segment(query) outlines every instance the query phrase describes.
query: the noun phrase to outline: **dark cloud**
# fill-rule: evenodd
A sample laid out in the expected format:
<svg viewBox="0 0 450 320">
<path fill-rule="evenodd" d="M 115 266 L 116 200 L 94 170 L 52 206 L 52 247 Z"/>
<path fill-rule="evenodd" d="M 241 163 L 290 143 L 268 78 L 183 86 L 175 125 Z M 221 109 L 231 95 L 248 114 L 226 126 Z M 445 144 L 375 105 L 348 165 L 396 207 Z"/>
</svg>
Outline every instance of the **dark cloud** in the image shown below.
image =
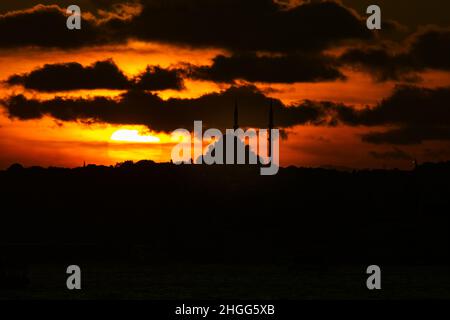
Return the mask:
<svg viewBox="0 0 450 320">
<path fill-rule="evenodd" d="M 412 30 L 414 30 L 421 25 L 428 25 L 433 24 L 445 27 L 450 26 L 450 19 L 448 13 L 450 10 L 450 2 L 445 0 L 432 0 L 422 1 L 400 0 L 379 0 L 375 1 L 371 0 L 342 0 L 343 3 L 350 6 L 356 10 L 362 15 L 364 15 L 368 6 L 374 4 L 378 4 L 382 10 L 383 21 L 393 19 L 407 26 Z"/>
<path fill-rule="evenodd" d="M 146 70 L 142 74 L 138 75 L 135 81 L 135 85 L 138 89 L 154 91 L 163 90 L 169 89 L 180 90 L 184 88 L 184 82 L 182 76 L 182 70 L 176 69 L 165 69 L 158 66 L 148 66 Z"/>
<path fill-rule="evenodd" d="M 179 90 L 183 88 L 183 81 L 179 70 L 165 69 L 158 66 L 148 66 L 146 70 L 134 79 L 128 79 L 127 77 L 112 60 L 106 60 L 97 62 L 87 67 L 75 62 L 58 64 L 48 64 L 29 73 L 20 75 L 14 75 L 8 78 L 6 83 L 10 85 L 21 85 L 27 89 L 45 92 L 52 92 L 67 91 L 85 89 L 104 89 L 125 90 L 135 88 L 154 91 L 170 89 Z"/>
<path fill-rule="evenodd" d="M 195 67 L 191 73 L 193 77 L 221 82 L 231 82 L 236 79 L 252 81 L 285 83 L 327 81 L 345 78 L 337 68 L 336 61 L 320 53 L 325 49 L 348 40 L 365 40 L 373 38 L 373 33 L 366 29 L 364 20 L 351 10 L 336 2 L 330 1 L 316 1 L 287 6 L 270 0 L 172 0 L 168 1 L 156 0 L 126 1 L 127 2 L 82 0 L 79 4 L 83 11 L 82 30 L 71 31 L 66 28 L 67 14 L 64 9 L 70 4 L 65 1 L 57 1 L 57 5 L 37 5 L 29 9 L 23 9 L 25 4 L 34 5 L 34 1 L 28 0 L 16 7 L 21 9 L 0 14 L 0 47 L 16 47 L 29 46 L 54 47 L 66 49 L 99 45 L 124 43 L 129 39 L 135 39 L 185 45 L 193 47 L 214 47 L 225 48 L 235 53 L 231 57 L 218 56 L 211 67 Z M 155 82 L 156 73 L 152 73 L 152 79 L 144 75 L 139 87 L 152 89 L 163 81 L 170 81 L 177 88 L 182 88 L 182 82 L 175 73 L 169 73 L 157 69 L 159 80 Z M 255 52 L 282 52 L 281 56 L 257 56 Z"/>
<path fill-rule="evenodd" d="M 425 68 L 438 69 L 450 71 L 450 29 L 430 29 L 418 33 L 414 38 L 411 48 L 410 53 L 415 62 Z"/>
<path fill-rule="evenodd" d="M 450 127 L 401 127 L 403 128 L 394 129 L 382 132 L 371 132 L 363 135 L 362 140 L 369 143 L 374 144 L 410 145 L 420 144 L 426 141 L 435 140 L 446 141 L 450 140 Z"/>
<path fill-rule="evenodd" d="M 9 85 L 21 85 L 27 89 L 45 92 L 55 92 L 85 89 L 110 89 L 123 90 L 135 88 L 143 90 L 155 91 L 168 89 L 179 90 L 184 88 L 183 77 L 219 82 L 231 83 L 239 79 L 253 82 L 286 83 L 345 80 L 345 76 L 334 66 L 335 62 L 331 57 L 316 55 L 279 56 L 273 57 L 263 56 L 259 57 L 255 54 L 248 54 L 244 55 L 234 55 L 230 57 L 217 56 L 211 66 L 196 66 L 188 64 L 178 68 L 162 68 L 158 66 L 148 66 L 146 70 L 131 80 L 125 75 L 112 60 L 99 61 L 87 67 L 75 62 L 55 64 L 47 64 L 26 74 L 16 74 L 9 77 L 5 82 Z"/>
<path fill-rule="evenodd" d="M 370 72 L 379 81 L 385 81 L 389 80 L 400 81 L 419 81 L 417 73 L 428 69 L 432 69 L 450 71 L 450 33 L 450 29 L 439 29 L 434 28 L 421 31 L 409 38 L 405 44 L 408 50 L 397 53 L 392 53 L 393 49 L 387 46 L 378 48 L 360 49 L 350 49 L 342 55 L 340 60 L 345 64 L 349 64 Z"/>
<path fill-rule="evenodd" d="M 392 95 L 373 107 L 360 110 L 343 104 L 307 101 L 295 106 L 287 106 L 278 100 L 272 100 L 253 86 L 233 87 L 219 93 L 212 93 L 193 99 L 161 99 L 158 95 L 137 90 L 128 91 L 116 99 L 100 97 L 86 99 L 80 98 L 57 98 L 49 100 L 26 99 L 23 95 L 12 96 L 2 102 L 10 117 L 24 120 L 39 118 L 46 115 L 65 121 L 93 121 L 120 124 L 142 124 L 158 131 L 171 131 L 177 128 L 190 128 L 194 120 L 203 120 L 205 127 L 228 128 L 232 125 L 233 106 L 235 99 L 239 101 L 239 113 L 240 125 L 244 127 L 267 127 L 267 117 L 269 105 L 273 102 L 276 126 L 284 128 L 305 124 L 335 126 L 341 124 L 353 126 L 386 127 L 386 131 L 373 131 L 362 135 L 362 141 L 373 144 L 384 144 L 403 145 L 418 144 L 428 140 L 450 140 L 450 88 L 429 89 L 409 86 L 398 87 Z"/>
<path fill-rule="evenodd" d="M 450 127 L 450 89 L 449 87 L 432 89 L 418 87 L 416 86 L 398 86 L 391 96 L 381 101 L 376 107 L 360 110 L 344 107 L 337 109 L 339 120 L 348 125 L 359 125 L 374 126 L 383 125 L 406 126 L 422 128 L 431 127 Z"/>
<path fill-rule="evenodd" d="M 341 42 L 353 39 L 371 39 L 373 33 L 366 29 L 364 21 L 352 11 L 338 3 L 331 1 L 317 1 L 287 6 L 268 0 L 190 0 L 150 0 L 118 2 L 84 0 L 78 4 L 83 8 L 82 30 L 71 31 L 66 28 L 67 15 L 64 8 L 69 4 L 61 0 L 57 5 L 37 5 L 31 8 L 0 14 L 0 47 L 38 46 L 43 47 L 56 47 L 66 49 L 115 43 L 125 43 L 129 38 L 185 45 L 193 47 L 218 47 L 230 50 L 235 53 L 228 57 L 218 55 L 212 66 L 191 67 L 190 76 L 200 79 L 231 83 L 238 78 L 249 81 L 283 83 L 327 81 L 345 79 L 333 58 L 323 55 L 321 51 Z M 142 74 L 138 88 L 156 90 L 162 87 L 182 88 L 183 84 L 178 72 L 154 68 L 150 74 Z M 65 86 L 72 89 L 66 80 L 45 84 L 34 81 L 45 74 L 34 71 L 27 80 L 19 75 L 9 80 L 13 83 L 22 83 L 29 88 L 46 91 L 58 91 Z M 75 80 L 72 87 L 95 88 L 83 74 L 87 70 L 80 70 L 81 66 L 73 64 L 63 68 L 82 77 L 81 86 Z M 117 71 L 108 79 L 103 79 L 102 88 L 124 88 L 123 77 Z M 254 53 L 264 51 L 275 52 L 278 54 L 269 56 Z M 35 4 L 32 0 L 23 2 L 30 5 Z M 52 73 L 59 72 L 54 67 Z"/>
<path fill-rule="evenodd" d="M 118 37 L 113 37 L 112 32 L 118 32 L 120 24 L 124 23 L 126 19 L 120 17 L 116 15 L 100 20 L 88 14 L 82 14 L 82 30 L 72 31 L 66 27 L 67 15 L 65 10 L 56 5 L 38 5 L 32 8 L 20 11 L 14 11 L 5 13 L 0 15 L 0 47 L 4 48 L 33 46 L 48 47 L 67 48 L 66 49 L 110 43 L 115 43 L 125 40 Z"/>
<path fill-rule="evenodd" d="M 239 105 L 239 119 L 241 127 L 267 127 L 269 107 L 272 101 L 277 127 L 290 127 L 298 124 L 313 123 L 317 124 L 324 119 L 326 109 L 330 108 L 330 105 L 308 102 L 298 106 L 287 107 L 278 100 L 271 100 L 254 87 L 250 86 L 234 87 L 219 93 L 211 93 L 195 99 L 176 99 L 162 100 L 158 95 L 135 90 L 130 91 L 122 95 L 117 99 L 98 97 L 88 99 L 78 98 L 57 98 L 49 100 L 28 99 L 22 95 L 13 96 L 2 102 L 11 117 L 23 120 L 40 118 L 46 115 L 65 121 L 95 121 L 119 124 L 140 124 L 149 126 L 152 130 L 163 131 L 171 131 L 178 128 L 191 128 L 194 120 L 202 120 L 205 126 L 223 129 L 233 127 L 233 117 L 234 103 L 237 98 Z"/>
<path fill-rule="evenodd" d="M 249 51 L 270 51 L 281 52 L 304 51 L 317 51 L 328 47 L 343 40 L 354 39 L 370 39 L 373 35 L 366 27 L 364 22 L 350 10 L 335 2 L 310 2 L 291 8 L 287 10 L 270 0 L 193 0 L 175 0 L 163 2 L 159 0 L 145 0 L 142 14 L 133 20 L 132 28 L 139 38 L 144 39 L 191 45 L 197 47 L 217 47 L 226 48 L 236 52 Z"/>
<path fill-rule="evenodd" d="M 392 150 L 384 152 L 380 152 L 372 151 L 368 153 L 373 157 L 373 158 L 381 160 L 413 160 L 412 156 L 406 152 L 398 148 L 393 148 Z"/>
<path fill-rule="evenodd" d="M 85 1 L 79 5 L 84 5 L 82 29 L 75 32 L 66 29 L 66 3 L 59 1 L 60 5 L 40 5 L 19 11 L 11 11 L 0 15 L 0 47 L 34 46 L 68 48 L 99 44 L 124 42 L 129 38 L 187 45 L 194 47 L 218 47 L 238 51 L 272 51 L 281 52 L 304 51 L 319 51 L 344 40 L 355 39 L 370 39 L 373 35 L 365 26 L 365 22 L 353 12 L 340 4 L 331 1 L 323 2 L 311 2 L 287 9 L 269 0 L 173 0 L 169 1 L 159 0 L 142 0 L 138 7 L 135 1 L 130 5 L 102 2 L 95 6 L 92 1 Z"/>
<path fill-rule="evenodd" d="M 450 140 L 450 96 L 450 87 L 444 88 L 430 89 L 411 86 L 401 86 L 396 89 L 392 95 L 373 108 L 367 108 L 359 111 L 348 107 L 337 107 L 335 111 L 339 120 L 347 125 L 384 126 L 395 127 L 386 131 L 378 132 L 370 132 L 362 136 L 363 141 L 375 144 L 393 144 L 400 145 L 419 144 L 427 140 Z"/>
<path fill-rule="evenodd" d="M 414 72 L 419 71 L 414 65 L 409 55 L 405 54 L 395 55 L 391 55 L 388 51 L 388 49 L 380 48 L 373 48 L 369 49 L 350 49 L 341 56 L 341 61 L 344 63 L 369 72 L 377 81 L 382 82 L 391 80 L 398 81 L 405 81 L 418 80 Z"/>
<path fill-rule="evenodd" d="M 255 54 L 238 54 L 228 57 L 220 55 L 215 58 L 211 66 L 191 67 L 190 77 L 199 79 L 230 83 L 238 79 L 254 82 L 283 83 L 308 82 L 339 80 L 344 80 L 345 76 L 337 69 L 336 64 L 333 58 L 319 54 L 276 56 L 259 56 Z"/>
<path fill-rule="evenodd" d="M 127 89 L 131 85 L 128 79 L 112 60 L 106 60 L 97 62 L 90 66 L 85 67 L 78 63 L 47 64 L 43 67 L 26 74 L 20 75 L 13 75 L 6 81 L 10 85 L 21 85 L 28 89 L 47 92 L 66 91 L 84 89 Z"/>
<path fill-rule="evenodd" d="M 98 97 L 87 99 L 57 98 L 50 100 L 27 99 L 23 95 L 13 96 L 2 102 L 11 117 L 24 120 L 39 118 L 46 115 L 65 121 L 94 121 L 121 124 L 144 124 L 157 131 L 169 131 L 179 128 L 190 128 L 194 120 L 202 120 L 206 126 L 224 129 L 231 126 L 234 100 L 239 100 L 240 125 L 244 127 L 267 127 L 267 118 L 268 108 L 272 100 L 253 86 L 233 87 L 223 92 L 207 94 L 197 99 L 175 99 L 163 100 L 157 95 L 136 90 L 127 91 L 117 99 Z M 450 140 L 450 88 L 429 89 L 407 86 L 397 87 L 393 94 L 374 107 L 358 110 L 346 105 L 327 102 L 318 102 L 306 101 L 297 106 L 285 106 L 278 100 L 273 100 L 277 126 L 284 128 L 302 124 L 324 125 L 328 126 L 342 124 L 353 126 L 385 126 L 391 128 L 384 131 L 374 131 L 362 135 L 362 140 L 367 143 L 378 144 L 408 145 L 421 143 L 428 140 Z"/>
</svg>

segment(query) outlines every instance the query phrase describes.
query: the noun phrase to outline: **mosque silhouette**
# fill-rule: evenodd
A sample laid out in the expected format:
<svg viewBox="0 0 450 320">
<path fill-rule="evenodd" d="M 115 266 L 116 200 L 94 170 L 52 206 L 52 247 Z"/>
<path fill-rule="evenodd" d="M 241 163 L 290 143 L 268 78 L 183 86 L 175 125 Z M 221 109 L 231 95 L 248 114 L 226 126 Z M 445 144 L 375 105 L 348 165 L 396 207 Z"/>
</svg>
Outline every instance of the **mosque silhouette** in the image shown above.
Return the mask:
<svg viewBox="0 0 450 320">
<path fill-rule="evenodd" d="M 227 165 L 227 149 L 228 141 L 231 140 L 234 147 L 233 157 L 234 157 L 232 164 L 237 165 L 238 163 L 238 150 L 245 150 L 244 164 L 251 165 L 250 160 L 252 157 L 258 160 L 252 165 L 268 165 L 262 159 L 261 155 L 250 148 L 250 146 L 240 139 L 234 134 L 224 134 L 220 139 L 213 144 L 209 146 L 204 156 L 198 157 L 196 163 L 206 163 L 203 161 L 206 156 L 209 156 L 217 159 L 216 154 L 218 148 L 221 148 L 223 156 L 222 163 Z M 270 160 L 272 153 L 271 134 L 271 130 L 274 128 L 273 105 L 271 101 L 269 112 L 268 130 L 267 147 L 267 155 Z M 239 122 L 239 115 L 238 104 L 236 100 L 234 108 L 234 116 L 233 127 L 234 131 L 240 129 Z M 200 157 L 203 160 L 200 162 Z"/>
</svg>

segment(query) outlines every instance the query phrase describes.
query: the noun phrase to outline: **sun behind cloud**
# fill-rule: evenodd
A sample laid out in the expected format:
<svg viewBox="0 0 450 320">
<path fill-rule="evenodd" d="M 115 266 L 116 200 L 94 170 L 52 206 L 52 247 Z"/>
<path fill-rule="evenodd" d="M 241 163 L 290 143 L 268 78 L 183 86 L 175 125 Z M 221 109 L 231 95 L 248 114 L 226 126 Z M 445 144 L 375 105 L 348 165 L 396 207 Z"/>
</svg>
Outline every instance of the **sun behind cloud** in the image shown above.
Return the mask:
<svg viewBox="0 0 450 320">
<path fill-rule="evenodd" d="M 120 129 L 119 129 L 112 134 L 110 139 L 113 141 L 122 142 L 146 143 L 158 143 L 160 142 L 160 138 L 155 136 L 141 134 L 138 130 Z"/>
</svg>

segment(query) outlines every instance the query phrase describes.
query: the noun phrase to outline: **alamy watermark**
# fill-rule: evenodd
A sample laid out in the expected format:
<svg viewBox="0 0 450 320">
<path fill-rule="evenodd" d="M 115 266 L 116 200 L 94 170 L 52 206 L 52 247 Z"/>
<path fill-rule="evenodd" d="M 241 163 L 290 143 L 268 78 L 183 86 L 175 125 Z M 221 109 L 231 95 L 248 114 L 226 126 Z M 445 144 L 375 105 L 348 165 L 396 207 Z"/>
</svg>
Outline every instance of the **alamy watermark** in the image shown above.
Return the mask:
<svg viewBox="0 0 450 320">
<path fill-rule="evenodd" d="M 66 273 L 70 275 L 67 279 L 66 281 L 66 285 L 69 290 L 81 290 L 81 268 L 77 265 L 69 265 L 71 266 L 67 267 Z"/>
<path fill-rule="evenodd" d="M 188 129 L 177 129 L 172 134 L 172 138 L 180 142 L 173 147 L 171 154 L 172 162 L 177 165 L 181 164 L 232 165 L 236 164 L 240 165 L 245 164 L 255 165 L 260 164 L 260 175 L 274 175 L 278 173 L 279 167 L 279 140 L 280 134 L 278 129 L 261 129 L 257 131 L 253 129 L 244 130 L 239 128 L 231 129 L 227 129 L 224 136 L 220 130 L 213 128 L 206 130 L 203 134 L 203 126 L 202 121 L 194 121 L 194 131 L 193 138 Z M 203 155 L 203 146 L 205 142 L 210 144 L 206 147 L 207 152 Z M 248 144 L 244 143 L 248 139 Z"/>
<path fill-rule="evenodd" d="M 366 19 L 366 25 L 369 30 L 379 30 L 382 28 L 381 25 L 381 8 L 377 5 L 371 5 L 367 8 L 366 13 L 371 15 Z"/>
</svg>

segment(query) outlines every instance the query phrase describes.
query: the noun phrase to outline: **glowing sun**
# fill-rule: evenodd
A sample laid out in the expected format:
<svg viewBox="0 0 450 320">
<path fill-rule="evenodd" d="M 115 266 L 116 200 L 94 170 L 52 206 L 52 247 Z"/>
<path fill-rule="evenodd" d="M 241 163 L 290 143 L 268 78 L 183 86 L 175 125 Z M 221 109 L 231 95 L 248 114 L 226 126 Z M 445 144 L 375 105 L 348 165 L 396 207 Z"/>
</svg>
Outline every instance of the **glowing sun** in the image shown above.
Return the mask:
<svg viewBox="0 0 450 320">
<path fill-rule="evenodd" d="M 138 130 L 121 129 L 116 131 L 112 134 L 110 139 L 113 141 L 125 142 L 144 143 L 158 143 L 160 142 L 160 138 L 150 135 L 146 135 L 140 134 Z"/>
</svg>

